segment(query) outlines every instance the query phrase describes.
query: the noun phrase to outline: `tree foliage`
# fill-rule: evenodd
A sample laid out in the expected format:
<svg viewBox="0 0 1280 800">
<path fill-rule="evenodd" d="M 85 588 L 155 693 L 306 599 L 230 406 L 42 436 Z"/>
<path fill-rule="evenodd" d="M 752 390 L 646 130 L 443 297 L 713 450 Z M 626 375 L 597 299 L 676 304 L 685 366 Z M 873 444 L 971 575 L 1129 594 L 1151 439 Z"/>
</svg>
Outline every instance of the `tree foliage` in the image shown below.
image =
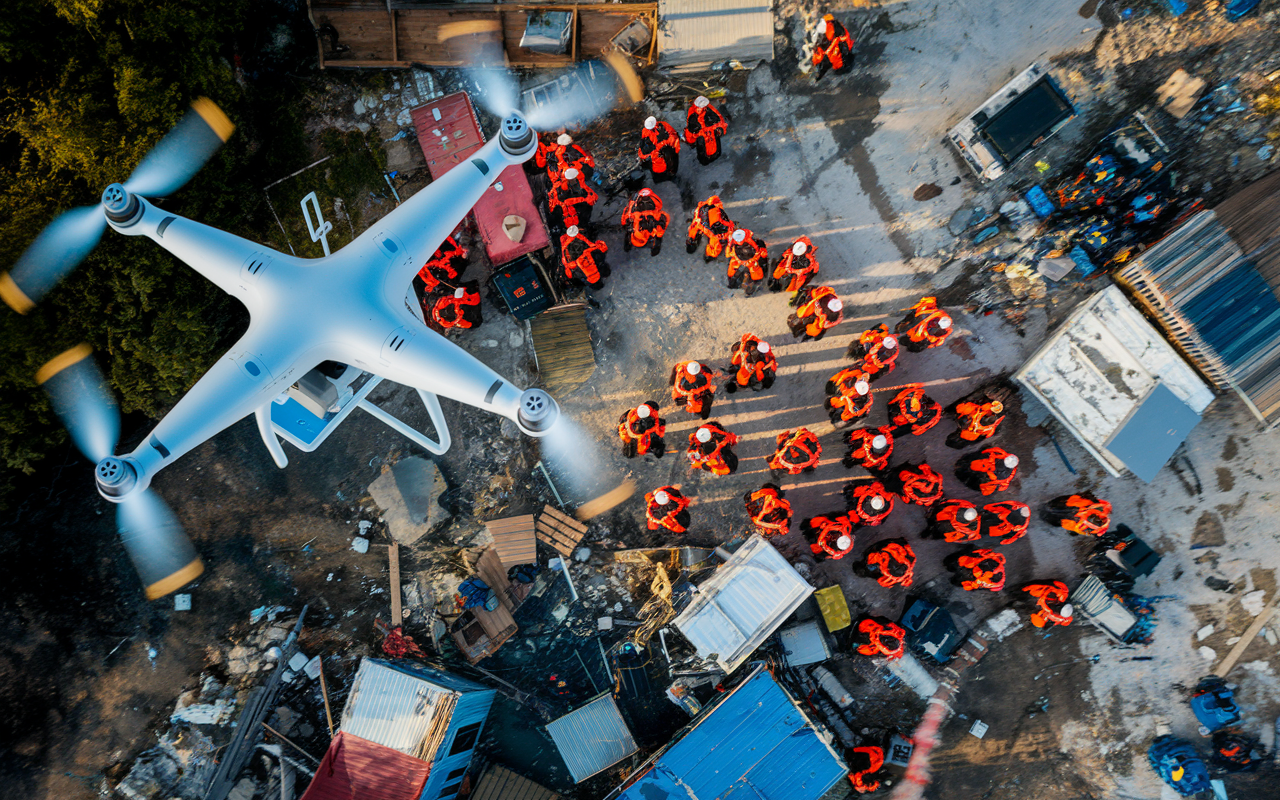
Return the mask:
<svg viewBox="0 0 1280 800">
<path fill-rule="evenodd" d="M 7 269 L 48 222 L 63 209 L 96 203 L 105 185 L 122 180 L 198 96 L 209 96 L 239 127 L 222 151 L 181 191 L 156 203 L 183 215 L 252 238 L 268 219 L 261 188 L 267 176 L 284 174 L 307 162 L 298 112 L 296 72 L 308 69 L 315 53 L 304 13 L 293 3 L 256 3 L 246 0 L 10 0 L 0 20 L 0 269 Z M 241 306 L 147 240 L 108 233 L 94 253 L 29 315 L 21 317 L 0 306 L 0 507 L 16 473 L 31 472 L 42 456 L 66 438 L 32 378 L 41 363 L 80 341 L 91 343 L 125 411 L 159 416 L 208 369 L 248 322 Z"/>
</svg>

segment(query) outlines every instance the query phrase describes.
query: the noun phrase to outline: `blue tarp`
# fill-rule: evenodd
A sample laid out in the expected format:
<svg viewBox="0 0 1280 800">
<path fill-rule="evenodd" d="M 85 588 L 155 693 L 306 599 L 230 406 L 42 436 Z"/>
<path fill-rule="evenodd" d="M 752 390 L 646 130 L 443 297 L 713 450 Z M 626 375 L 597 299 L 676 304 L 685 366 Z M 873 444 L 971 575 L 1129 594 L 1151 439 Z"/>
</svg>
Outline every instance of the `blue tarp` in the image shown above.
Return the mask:
<svg viewBox="0 0 1280 800">
<path fill-rule="evenodd" d="M 1273 291 L 1252 264 L 1242 260 L 1239 265 L 1215 279 L 1213 284 L 1186 303 L 1182 311 L 1201 336 L 1229 367 L 1239 367 L 1262 351 L 1268 351 L 1280 335 L 1280 305 Z"/>
<path fill-rule="evenodd" d="M 643 775 L 613 799 L 618 800 L 817 800 L 847 775 L 847 768 L 822 738 L 796 704 L 764 668 L 757 668 L 755 673 L 692 723 L 675 741 L 640 770 Z"/>
</svg>

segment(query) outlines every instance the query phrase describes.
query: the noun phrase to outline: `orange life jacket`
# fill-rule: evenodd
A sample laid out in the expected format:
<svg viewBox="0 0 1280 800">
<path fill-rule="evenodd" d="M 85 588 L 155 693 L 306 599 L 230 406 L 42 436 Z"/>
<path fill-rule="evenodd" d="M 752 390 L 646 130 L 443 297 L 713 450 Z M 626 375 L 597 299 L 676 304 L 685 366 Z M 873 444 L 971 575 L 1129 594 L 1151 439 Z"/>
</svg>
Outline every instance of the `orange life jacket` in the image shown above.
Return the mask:
<svg viewBox="0 0 1280 800">
<path fill-rule="evenodd" d="M 758 349 L 761 339 L 751 333 L 746 333 L 731 348 L 731 365 L 739 367 L 735 377 L 738 384 L 745 387 L 754 379 L 762 382 L 769 376 L 776 374 L 778 364 L 772 349 L 767 353 L 761 353 Z"/>
<path fill-rule="evenodd" d="M 958 435 L 964 440 L 974 442 L 988 438 L 993 435 L 1004 418 L 1003 413 L 994 412 L 993 401 L 979 405 L 971 402 L 961 402 L 956 407 L 956 411 L 961 427 Z"/>
<path fill-rule="evenodd" d="M 814 554 L 826 554 L 826 557 L 839 560 L 852 551 L 854 535 L 852 522 L 849 516 L 845 515 L 821 516 L 815 516 L 809 520 L 809 525 L 817 531 L 817 541 L 809 546 Z M 837 541 L 842 537 L 847 537 L 849 541 L 848 547 L 840 548 Z"/>
<path fill-rule="evenodd" d="M 464 289 L 464 294 L 462 298 L 456 298 L 452 292 L 437 299 L 432 309 L 432 317 L 437 324 L 446 329 L 457 327 L 467 329 L 475 326 L 470 318 L 476 315 L 467 313 L 466 308 L 471 307 L 478 308 L 482 299 L 478 293 Z"/>
<path fill-rule="evenodd" d="M 904 650 L 905 632 L 900 626 L 891 622 L 881 622 L 871 617 L 862 619 L 858 626 L 859 633 L 869 637 L 870 641 L 866 644 L 859 645 L 857 649 L 859 653 L 871 656 L 883 656 L 891 660 L 899 658 L 903 655 Z"/>
<path fill-rule="evenodd" d="M 579 225 L 583 211 L 596 203 L 599 195 L 584 181 L 584 177 L 580 171 L 578 176 L 572 180 L 565 178 L 562 173 L 553 183 L 548 195 L 548 206 L 561 212 L 566 227 Z"/>
<path fill-rule="evenodd" d="M 852 507 L 851 514 L 856 517 L 860 524 L 866 526 L 879 526 L 893 509 L 894 501 L 894 495 L 888 492 L 882 483 L 877 481 L 846 485 L 846 499 Z M 872 500 L 878 496 L 883 502 L 883 507 L 877 511 L 872 505 Z"/>
<path fill-rule="evenodd" d="M 703 424 L 711 431 L 712 439 L 706 443 L 699 442 L 696 437 L 696 430 L 690 434 L 688 453 L 693 467 L 710 471 L 716 475 L 726 475 L 730 473 L 729 466 L 723 454 L 724 449 L 738 443 L 739 437 L 713 422 Z"/>
<path fill-rule="evenodd" d="M 460 275 L 459 271 L 453 266 L 453 260 L 467 257 L 467 251 L 459 245 L 451 234 L 427 261 L 419 271 L 418 277 L 424 281 L 428 293 L 435 292 L 442 281 L 456 281 Z"/>
<path fill-rule="evenodd" d="M 901 495 L 905 502 L 927 507 L 932 505 L 942 498 L 943 492 L 943 480 L 941 475 L 936 472 L 925 462 L 917 466 L 906 465 L 897 472 L 897 477 L 902 486 Z"/>
<path fill-rule="evenodd" d="M 804 243 L 807 249 L 804 255 L 796 256 L 790 247 L 786 251 L 775 268 L 772 275 L 774 280 L 780 281 L 785 278 L 789 280 L 785 290 L 789 292 L 798 292 L 819 270 L 819 263 L 816 257 L 816 247 L 807 236 L 801 236 L 792 243 Z"/>
<path fill-rule="evenodd" d="M 749 279 L 756 281 L 763 280 L 768 259 L 767 246 L 749 230 L 744 228 L 739 228 L 746 234 L 743 242 L 737 243 L 732 240 L 732 234 L 727 242 L 728 248 L 728 259 L 727 276 L 732 279 L 742 270 L 746 270 Z"/>
<path fill-rule="evenodd" d="M 691 242 L 704 234 L 708 239 L 705 251 L 706 258 L 716 258 L 721 254 L 735 226 L 725 213 L 723 203 L 718 196 L 713 196 L 698 204 L 690 224 L 687 236 Z"/>
<path fill-rule="evenodd" d="M 981 517 L 973 503 L 959 499 L 951 499 L 943 502 L 934 513 L 935 525 L 942 531 L 945 541 L 952 543 L 974 541 L 981 539 Z M 965 520 L 962 515 L 967 509 L 975 512 L 972 521 Z"/>
<path fill-rule="evenodd" d="M 987 517 L 988 523 L 986 535 L 998 538 L 1003 537 L 999 544 L 1009 544 L 1021 538 L 1027 533 L 1031 519 L 1030 509 L 1026 504 L 1016 501 L 1003 501 L 984 505 L 982 514 Z"/>
<path fill-rule="evenodd" d="M 851 448 L 850 456 L 857 464 L 870 471 L 879 471 L 887 468 L 893 449 L 893 441 L 892 428 L 887 425 L 874 429 L 856 428 L 848 434 L 847 441 Z M 883 435 L 886 439 L 886 445 L 883 451 L 877 452 L 873 447 L 873 440 L 878 435 Z"/>
<path fill-rule="evenodd" d="M 718 152 L 718 140 L 727 130 L 727 123 L 722 115 L 711 105 L 700 108 L 695 104 L 691 104 L 686 114 L 686 129 L 684 133 L 685 141 L 693 145 L 702 140 L 707 157 L 714 157 Z"/>
<path fill-rule="evenodd" d="M 770 487 L 764 487 L 748 495 L 746 506 L 752 522 L 765 537 L 787 536 L 792 512 L 790 502 L 783 498 L 777 490 Z"/>
<path fill-rule="evenodd" d="M 685 410 L 696 415 L 702 412 L 704 403 L 716 391 L 713 379 L 719 375 L 704 364 L 697 375 L 690 375 L 686 368 L 690 361 L 677 363 L 673 371 L 672 397 L 675 402 L 684 402 Z"/>
<path fill-rule="evenodd" d="M 1047 584 L 1030 584 L 1022 588 L 1037 600 L 1037 609 L 1031 616 L 1032 623 L 1037 627 L 1044 627 L 1048 623 L 1065 626 L 1070 624 L 1072 617 L 1061 614 L 1063 605 L 1067 603 L 1069 591 L 1065 583 L 1061 581 L 1055 581 Z"/>
<path fill-rule="evenodd" d="M 665 486 L 645 494 L 647 527 L 650 531 L 665 528 L 677 534 L 685 533 L 687 529 L 676 520 L 677 516 L 692 502 L 680 493 L 675 487 Z M 668 504 L 658 504 L 654 497 L 657 491 L 664 491 L 668 496 Z"/>
<path fill-rule="evenodd" d="M 1000 491 L 1007 491 L 1017 472 L 1017 467 L 1010 468 L 1004 465 L 1003 460 L 1012 454 L 998 447 L 993 447 L 982 450 L 979 458 L 972 460 L 969 464 L 969 469 L 985 479 L 979 484 L 979 490 L 985 497 Z"/>
<path fill-rule="evenodd" d="M 795 431 L 786 431 L 778 435 L 775 455 L 769 459 L 768 465 L 772 469 L 785 470 L 788 474 L 797 475 L 806 469 L 818 465 L 821 453 L 821 445 L 816 436 L 806 428 L 801 428 Z"/>
<path fill-rule="evenodd" d="M 624 227 L 630 226 L 630 243 L 635 247 L 643 247 L 648 244 L 650 237 L 662 239 L 670 220 L 669 215 L 663 211 L 661 199 L 649 190 L 645 189 L 633 197 L 624 209 L 621 220 Z"/>
<path fill-rule="evenodd" d="M 888 588 L 899 585 L 909 587 L 913 581 L 913 571 L 916 560 L 916 556 L 912 548 L 904 542 L 887 541 L 881 544 L 866 554 L 865 561 L 868 567 L 872 567 L 878 572 L 877 581 L 882 587 Z"/>
<path fill-rule="evenodd" d="M 915 386 L 905 388 L 891 400 L 889 405 L 890 419 L 895 426 L 910 426 L 913 435 L 921 435 L 933 427 L 940 421 L 942 414 L 942 407 L 927 395 L 922 387 Z"/>
<path fill-rule="evenodd" d="M 987 549 L 979 549 L 970 554 L 962 556 L 957 560 L 960 567 L 970 572 L 970 579 L 962 581 L 961 586 L 966 591 L 981 589 L 998 591 L 1003 588 L 1005 581 L 1005 557 L 1000 553 Z"/>
<path fill-rule="evenodd" d="M 883 324 L 861 334 L 859 338 L 859 343 L 865 351 L 861 366 L 862 371 L 872 378 L 880 377 L 892 371 L 895 367 L 899 353 L 900 347 L 886 348 L 884 344 L 885 339 L 894 335 L 889 332 L 887 325 Z"/>
<path fill-rule="evenodd" d="M 638 156 L 641 162 L 646 164 L 654 175 L 665 174 L 670 166 L 667 159 L 672 155 L 678 153 L 679 139 L 674 128 L 669 124 L 663 121 L 658 121 L 654 130 L 642 129 Z"/>
<path fill-rule="evenodd" d="M 1060 524 L 1066 530 L 1082 535 L 1100 536 L 1105 533 L 1109 527 L 1111 504 L 1104 500 L 1094 500 L 1078 495 L 1072 495 L 1066 501 L 1065 505 L 1074 511 L 1074 517 L 1063 520 Z"/>
<path fill-rule="evenodd" d="M 603 241 L 591 241 L 580 231 L 577 236 L 570 237 L 567 232 L 560 239 L 562 263 L 566 278 L 571 279 L 578 273 L 590 284 L 598 284 L 601 280 L 595 253 L 606 254 L 609 246 Z"/>
<path fill-rule="evenodd" d="M 661 439 L 665 434 L 665 422 L 657 414 L 657 404 L 648 401 L 645 405 L 651 409 L 650 417 L 642 418 L 637 414 L 637 409 L 632 408 L 625 412 L 618 426 L 619 437 L 625 443 L 636 442 L 636 455 L 643 455 L 650 451 L 654 438 Z"/>
<path fill-rule="evenodd" d="M 843 311 L 833 311 L 827 307 L 826 302 L 830 299 L 838 299 L 835 291 L 830 287 L 822 286 L 812 290 L 809 295 L 809 299 L 797 311 L 797 317 L 805 323 L 805 332 L 812 337 L 818 337 L 826 330 L 840 323 L 843 318 Z"/>
<path fill-rule="evenodd" d="M 842 421 L 851 421 L 865 415 L 873 405 L 873 395 L 869 388 L 865 394 L 857 394 L 856 385 L 859 380 L 869 381 L 869 377 L 856 367 L 852 367 L 839 371 L 832 379 L 837 393 L 827 401 L 832 409 L 839 409 Z"/>
<path fill-rule="evenodd" d="M 855 754 L 865 755 L 870 765 L 865 769 L 849 773 L 848 777 L 855 791 L 859 793 L 868 793 L 877 791 L 881 783 L 876 779 L 868 777 L 878 772 L 882 768 L 884 761 L 883 751 L 880 747 L 872 746 L 854 747 L 852 751 Z"/>
<path fill-rule="evenodd" d="M 594 170 L 596 166 L 594 158 L 582 147 L 576 143 L 572 143 L 567 146 L 557 143 L 549 146 L 546 159 L 548 172 L 555 178 L 562 177 L 564 171 L 569 168 L 577 168 L 580 173 L 584 173 L 584 166 Z"/>
<path fill-rule="evenodd" d="M 845 52 L 852 54 L 854 43 L 846 28 L 829 14 L 824 19 L 826 23 L 826 30 L 822 37 L 813 50 L 813 62 L 815 66 L 820 65 L 824 60 L 828 61 L 833 69 L 838 70 L 845 66 Z"/>
</svg>

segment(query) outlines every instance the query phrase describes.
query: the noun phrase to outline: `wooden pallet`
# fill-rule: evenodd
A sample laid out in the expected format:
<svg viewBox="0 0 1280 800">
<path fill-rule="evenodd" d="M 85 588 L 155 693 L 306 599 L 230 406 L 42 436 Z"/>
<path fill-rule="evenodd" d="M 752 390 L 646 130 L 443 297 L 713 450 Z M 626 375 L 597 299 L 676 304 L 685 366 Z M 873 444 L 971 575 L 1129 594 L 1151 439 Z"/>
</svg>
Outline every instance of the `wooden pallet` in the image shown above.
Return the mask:
<svg viewBox="0 0 1280 800">
<path fill-rule="evenodd" d="M 557 551 L 565 558 L 570 558 L 585 534 L 588 526 L 548 505 L 546 505 L 536 521 L 536 538 Z"/>
<path fill-rule="evenodd" d="M 566 394 L 578 388 L 592 376 L 596 367 L 589 329 L 586 323 L 586 304 L 569 304 L 548 309 L 530 322 L 536 361 L 543 387 L 554 395 Z"/>
<path fill-rule="evenodd" d="M 508 568 L 519 565 L 536 562 L 536 549 L 535 524 L 533 515 L 522 516 L 486 521 L 486 527 L 493 537 L 493 547 L 503 566 Z"/>
</svg>

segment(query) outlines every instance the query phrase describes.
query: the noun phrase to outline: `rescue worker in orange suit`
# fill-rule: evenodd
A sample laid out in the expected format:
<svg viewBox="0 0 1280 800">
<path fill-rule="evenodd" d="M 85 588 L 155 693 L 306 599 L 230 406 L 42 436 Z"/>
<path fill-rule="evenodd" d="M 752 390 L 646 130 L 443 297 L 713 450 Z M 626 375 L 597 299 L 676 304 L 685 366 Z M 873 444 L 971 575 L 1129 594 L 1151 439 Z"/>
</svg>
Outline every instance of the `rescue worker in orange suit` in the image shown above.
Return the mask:
<svg viewBox="0 0 1280 800">
<path fill-rule="evenodd" d="M 624 250 L 630 251 L 632 247 L 642 248 L 648 245 L 652 256 L 659 255 L 665 233 L 670 221 L 669 215 L 664 211 L 661 199 L 651 189 L 643 188 L 629 201 L 622 214 L 621 221 L 624 227 L 629 229 L 629 236 L 624 242 Z"/>
<path fill-rule="evenodd" d="M 942 345 L 951 333 L 953 328 L 953 319 L 948 313 L 937 306 L 935 297 L 929 296 L 923 298 L 911 307 L 910 312 L 896 327 L 895 332 L 906 339 L 903 344 L 910 352 L 918 352 Z"/>
<path fill-rule="evenodd" d="M 566 133 L 559 136 L 555 145 L 550 148 L 547 156 L 548 172 L 553 178 L 571 168 L 578 169 L 589 181 L 594 175 L 596 163 L 593 157 L 583 148 L 579 145 L 574 143 L 572 137 Z"/>
<path fill-rule="evenodd" d="M 848 514 L 818 515 L 806 520 L 802 532 L 817 562 L 828 560 L 840 560 L 852 551 L 854 540 L 854 526 Z"/>
<path fill-rule="evenodd" d="M 686 361 L 676 364 L 669 378 L 669 383 L 672 387 L 672 399 L 678 403 L 683 403 L 685 410 L 689 413 L 698 415 L 704 420 L 709 418 L 716 387 L 714 381 L 719 374 L 697 361 Z"/>
<path fill-rule="evenodd" d="M 701 238 L 705 235 L 707 242 L 704 253 L 704 261 L 708 263 L 721 255 L 734 229 L 735 225 L 725 212 L 720 196 L 714 195 L 700 202 L 696 208 L 688 230 L 686 245 L 686 251 L 690 254 L 694 253 Z"/>
<path fill-rule="evenodd" d="M 842 490 L 851 518 L 861 526 L 871 527 L 881 525 L 893 509 L 894 497 L 880 481 L 850 481 Z"/>
<path fill-rule="evenodd" d="M 1002 545 L 1013 543 L 1026 535 L 1031 519 L 1030 509 L 1026 504 L 1016 501 L 1002 501 L 985 505 L 982 511 L 983 535 L 998 538 Z"/>
<path fill-rule="evenodd" d="M 769 343 L 750 333 L 746 333 L 731 348 L 731 365 L 738 367 L 733 380 L 725 383 L 726 392 L 732 393 L 739 388 L 750 388 L 757 391 L 770 388 L 774 383 L 778 366 L 777 360 Z"/>
<path fill-rule="evenodd" d="M 691 501 L 687 498 L 674 486 L 663 486 L 645 495 L 647 525 L 649 530 L 665 529 L 675 534 L 685 534 L 690 522 L 690 516 L 687 509 Z"/>
<path fill-rule="evenodd" d="M 459 245 L 453 235 L 449 235 L 420 270 L 417 277 L 423 282 L 425 292 L 430 293 L 436 292 L 441 283 L 453 284 L 460 278 L 467 265 L 468 251 Z"/>
<path fill-rule="evenodd" d="M 897 337 L 889 332 L 887 325 L 882 324 L 862 333 L 859 338 L 851 343 L 847 351 L 847 357 L 861 362 L 859 368 L 873 381 L 891 373 L 896 367 L 899 350 Z"/>
<path fill-rule="evenodd" d="M 539 171 L 544 173 L 548 171 L 550 164 L 550 156 L 552 149 L 556 146 L 548 134 L 542 134 L 537 137 L 537 146 L 533 158 L 525 162 L 525 172 L 533 172 L 530 168 L 531 163 Z"/>
<path fill-rule="evenodd" d="M 744 294 L 749 297 L 754 294 L 765 277 L 768 261 L 767 247 L 764 242 L 747 229 L 738 227 L 729 237 L 728 248 L 727 287 L 731 289 L 744 288 Z"/>
<path fill-rule="evenodd" d="M 610 273 L 604 257 L 608 250 L 607 244 L 600 240 L 592 240 L 586 237 L 577 226 L 570 226 L 560 239 L 561 257 L 566 282 L 581 279 L 596 291 L 603 287 L 603 278 Z"/>
<path fill-rule="evenodd" d="M 558 229 L 574 226 L 584 227 L 589 223 L 593 207 L 598 198 L 598 193 L 584 182 L 582 174 L 576 167 L 570 167 L 553 180 L 547 199 L 549 214 L 552 226 Z"/>
<path fill-rule="evenodd" d="M 981 538 L 981 519 L 977 508 L 973 503 L 960 499 L 948 499 L 935 506 L 925 534 L 942 538 L 947 542 L 952 543 L 976 541 Z"/>
<path fill-rule="evenodd" d="M 644 122 L 638 153 L 639 160 L 651 173 L 655 184 L 674 179 L 678 171 L 680 140 L 674 128 L 664 121 L 660 121 L 650 115 Z"/>
<path fill-rule="evenodd" d="M 658 416 L 659 405 L 653 401 L 648 401 L 636 407 L 623 412 L 618 421 L 618 433 L 623 445 L 624 457 L 631 458 L 653 452 L 658 459 L 665 453 L 665 421 Z"/>
<path fill-rule="evenodd" d="M 979 442 L 991 437 L 1005 418 L 1003 402 L 994 399 L 983 403 L 978 403 L 966 400 L 956 404 L 955 411 L 959 428 L 948 437 L 947 446 L 958 449 L 972 443 Z"/>
<path fill-rule="evenodd" d="M 814 288 L 806 288 L 800 292 L 800 304 L 796 312 L 788 318 L 788 324 L 794 337 L 802 341 L 813 340 L 820 340 L 828 330 L 843 321 L 842 302 L 831 287 L 822 286 Z"/>
<path fill-rule="evenodd" d="M 963 484 L 985 496 L 1008 490 L 1013 479 L 1016 475 L 1019 462 L 1018 457 L 998 447 L 989 447 L 979 453 L 967 455 L 960 460 L 956 467 L 956 474 Z"/>
<path fill-rule="evenodd" d="M 1108 501 L 1100 500 L 1089 491 L 1078 494 L 1060 496 L 1052 500 L 1042 509 L 1041 514 L 1044 519 L 1054 525 L 1080 535 L 1093 536 L 1101 536 L 1108 530 L 1110 522 L 1111 505 Z"/>
<path fill-rule="evenodd" d="M 886 486 L 905 502 L 928 508 L 942 499 L 943 493 L 943 478 L 926 463 L 916 465 L 909 462 L 900 466 L 891 473 L 886 480 Z"/>
<path fill-rule="evenodd" d="M 942 407 L 926 394 L 922 386 L 915 384 L 900 391 L 888 404 L 888 411 L 891 422 L 899 436 L 909 432 L 914 435 L 921 435 L 936 425 L 942 419 Z"/>
<path fill-rule="evenodd" d="M 880 656 L 890 660 L 900 658 L 904 653 L 905 632 L 899 625 L 881 617 L 864 617 L 858 624 L 851 642 L 856 645 L 858 653 L 869 656 Z"/>
<path fill-rule="evenodd" d="M 800 292 L 819 271 L 819 263 L 816 257 L 816 247 L 807 236 L 801 236 L 795 240 L 791 246 L 782 256 L 772 272 L 769 283 L 770 290 L 776 292 L 784 290 L 792 294 L 791 305 L 795 305 Z"/>
<path fill-rule="evenodd" d="M 876 579 L 879 585 L 886 588 L 891 588 L 895 586 L 910 587 L 913 582 L 916 554 L 904 538 L 895 538 L 879 541 L 867 550 L 860 565 L 854 569 L 858 574 Z"/>
<path fill-rule="evenodd" d="M 786 536 L 789 532 L 792 510 L 789 502 L 785 498 L 785 492 L 773 483 L 766 483 L 758 490 L 744 494 L 744 502 L 748 515 L 758 531 L 765 537 Z"/>
<path fill-rule="evenodd" d="M 951 582 L 966 591 L 985 590 L 996 592 L 1003 589 L 1006 577 L 1005 568 L 1005 555 L 989 549 L 980 548 L 948 558 L 944 563 L 956 572 Z"/>
<path fill-rule="evenodd" d="M 767 461 L 771 470 L 784 472 L 790 475 L 798 475 L 805 472 L 811 472 L 818 464 L 821 454 L 821 445 L 816 435 L 804 427 L 793 431 L 787 430 L 777 436 L 775 454 Z"/>
<path fill-rule="evenodd" d="M 873 473 L 881 473 L 888 469 L 889 460 L 893 450 L 893 437 L 892 428 L 887 425 L 875 429 L 857 428 L 849 432 L 846 441 L 849 447 L 849 451 L 842 461 L 847 469 L 858 465 Z"/>
<path fill-rule="evenodd" d="M 1067 602 L 1069 591 L 1067 585 L 1060 580 L 1046 583 L 1030 583 L 1022 587 L 1022 591 L 1027 592 L 1036 602 L 1036 610 L 1032 613 L 1030 618 L 1033 625 L 1041 629 L 1050 623 L 1063 626 L 1069 625 L 1073 616 L 1073 610 L 1071 604 Z"/>
<path fill-rule="evenodd" d="M 1213 752 L 1210 763 L 1230 773 L 1254 771 L 1259 766 L 1260 756 L 1257 742 L 1237 730 L 1227 729 L 1215 733 L 1212 740 Z"/>
<path fill-rule="evenodd" d="M 482 321 L 478 284 L 471 282 L 457 288 L 451 293 L 438 298 L 432 306 L 432 318 L 437 325 L 446 330 L 455 328 L 468 329 L 479 326 Z"/>
<path fill-rule="evenodd" d="M 853 50 L 854 42 L 844 25 L 836 20 L 833 15 L 827 14 L 819 21 L 816 32 L 817 36 L 813 46 L 813 63 L 817 70 L 814 80 L 820 80 L 830 68 L 837 74 L 845 74 L 852 68 L 854 61 Z"/>
<path fill-rule="evenodd" d="M 700 164 L 708 165 L 720 156 L 721 148 L 721 138 L 727 131 L 727 122 L 721 113 L 712 105 L 706 96 L 698 96 L 689 107 L 686 116 L 686 128 L 684 132 L 684 140 L 694 147 Z"/>
<path fill-rule="evenodd" d="M 873 403 L 869 380 L 861 370 L 855 367 L 849 367 L 837 373 L 826 384 L 827 402 L 827 411 L 833 426 L 844 427 L 867 414 Z"/>
<path fill-rule="evenodd" d="M 690 435 L 688 453 L 692 466 L 719 476 L 731 474 L 738 468 L 738 458 L 731 448 L 739 442 L 739 437 L 720 426 L 718 422 L 711 421 L 703 424 Z"/>
<path fill-rule="evenodd" d="M 883 749 L 876 746 L 862 746 L 853 748 L 849 752 L 848 761 L 851 771 L 847 774 L 853 789 L 858 793 L 868 793 L 877 791 L 880 786 L 880 781 L 873 776 L 882 768 L 884 761 Z"/>
</svg>

